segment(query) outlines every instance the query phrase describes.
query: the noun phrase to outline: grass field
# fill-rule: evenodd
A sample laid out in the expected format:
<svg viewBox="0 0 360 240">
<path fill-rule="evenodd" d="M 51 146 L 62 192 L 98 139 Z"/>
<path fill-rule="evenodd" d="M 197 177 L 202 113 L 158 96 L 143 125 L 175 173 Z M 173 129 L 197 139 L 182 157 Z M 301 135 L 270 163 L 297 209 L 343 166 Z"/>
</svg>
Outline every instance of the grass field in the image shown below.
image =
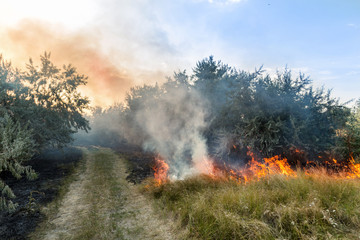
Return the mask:
<svg viewBox="0 0 360 240">
<path fill-rule="evenodd" d="M 298 171 L 298 177 L 290 178 L 279 175 L 272 176 L 245 184 L 241 184 L 231 181 L 216 179 L 203 175 L 179 181 L 169 182 L 159 186 L 148 184 L 144 187 L 144 191 L 150 194 L 156 200 L 159 210 L 163 208 L 175 215 L 183 228 L 187 228 L 189 233 L 188 237 L 204 239 L 360 239 L 360 180 L 334 179 L 320 172 L 310 176 Z"/>
</svg>

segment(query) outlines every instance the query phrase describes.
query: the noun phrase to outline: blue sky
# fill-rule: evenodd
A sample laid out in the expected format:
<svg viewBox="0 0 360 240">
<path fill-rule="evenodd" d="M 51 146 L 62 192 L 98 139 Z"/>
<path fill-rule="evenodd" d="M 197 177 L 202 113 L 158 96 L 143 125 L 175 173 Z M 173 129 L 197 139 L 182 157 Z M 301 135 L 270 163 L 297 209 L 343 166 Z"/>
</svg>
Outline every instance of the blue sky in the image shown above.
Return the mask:
<svg viewBox="0 0 360 240">
<path fill-rule="evenodd" d="M 333 89 L 333 95 L 344 101 L 360 97 L 360 0 L 346 0 L 342 1 L 324 0 L 311 1 L 307 0 L 185 0 L 105 0 L 52 1 L 38 0 L 30 1 L 12 0 L 4 0 L 4 7 L 0 12 L 0 29 L 16 27 L 25 19 L 34 19 L 44 24 L 61 26 L 62 34 L 69 35 L 77 33 L 94 35 L 94 45 L 119 68 L 128 73 L 134 84 L 162 81 L 175 70 L 187 68 L 190 73 L 196 62 L 210 55 L 230 65 L 240 69 L 251 70 L 262 65 L 271 74 L 287 66 L 296 74 L 300 71 L 311 76 L 315 85 Z M 0 51 L 13 57 L 11 48 L 0 47 Z M 31 31 L 30 27 L 23 31 Z"/>
<path fill-rule="evenodd" d="M 294 73 L 301 71 L 310 75 L 318 87 L 323 84 L 327 87 L 333 88 L 334 94 L 345 100 L 359 97 L 360 79 L 360 1 L 319 1 L 247 0 L 236 3 L 221 4 L 214 2 L 210 5 L 208 1 L 188 2 L 182 2 L 176 5 L 172 2 L 170 7 L 173 11 L 161 12 L 166 16 L 161 20 L 170 19 L 172 27 L 184 24 L 188 26 L 187 36 L 195 35 L 196 41 L 193 47 L 206 41 L 205 46 L 209 46 L 208 49 L 203 49 L 204 53 L 213 54 L 218 58 L 232 65 L 251 70 L 262 64 L 271 71 L 287 66 L 293 69 Z M 201 32 L 200 36 L 195 32 Z M 187 42 L 186 37 L 182 41 Z"/>
</svg>

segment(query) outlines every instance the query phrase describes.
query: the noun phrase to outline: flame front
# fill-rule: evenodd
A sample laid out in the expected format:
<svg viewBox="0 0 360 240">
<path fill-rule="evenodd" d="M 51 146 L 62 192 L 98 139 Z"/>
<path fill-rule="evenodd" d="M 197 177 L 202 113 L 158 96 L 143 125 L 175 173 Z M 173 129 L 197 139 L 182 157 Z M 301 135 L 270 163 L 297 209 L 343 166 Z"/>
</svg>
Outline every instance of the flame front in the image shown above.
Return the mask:
<svg viewBox="0 0 360 240">
<path fill-rule="evenodd" d="M 260 179 L 268 175 L 272 175 L 281 174 L 287 176 L 291 176 L 295 177 L 296 176 L 296 172 L 295 171 L 291 169 L 290 165 L 288 163 L 286 158 L 281 158 L 281 157 L 277 155 L 273 157 L 269 158 L 265 158 L 263 159 L 263 163 L 260 161 L 256 160 L 253 153 L 249 151 L 249 154 L 252 158 L 249 164 L 248 163 L 248 167 L 241 171 L 244 173 L 242 174 L 246 176 L 245 180 L 246 179 Z"/>
<path fill-rule="evenodd" d="M 169 169 L 169 165 L 159 156 L 158 155 L 155 159 L 155 164 L 152 168 L 154 171 L 154 177 L 156 184 L 156 185 L 160 185 L 167 181 L 168 180 L 168 176 L 167 174 Z"/>
<path fill-rule="evenodd" d="M 292 169 L 286 158 L 283 158 L 279 155 L 269 158 L 265 158 L 257 159 L 254 153 L 249 150 L 248 155 L 252 159 L 242 168 L 234 168 L 226 165 L 220 166 L 214 163 L 212 159 L 208 157 L 204 157 L 202 161 L 198 162 L 195 166 L 199 173 L 207 175 L 214 179 L 226 179 L 242 183 L 246 183 L 250 181 L 256 181 L 271 175 L 283 175 L 289 177 L 297 177 L 297 172 Z M 302 170 L 308 175 L 316 175 L 321 173 L 319 172 L 324 172 L 331 177 L 339 179 L 347 179 L 360 178 L 360 164 L 356 164 L 354 159 L 352 156 L 347 162 L 339 162 L 335 159 L 328 161 L 324 161 L 321 166 L 316 166 L 315 162 L 308 162 L 306 166 Z M 156 165 L 154 168 L 154 178 L 158 186 L 168 180 L 167 174 L 169 167 L 165 161 L 158 156 L 156 159 Z"/>
</svg>

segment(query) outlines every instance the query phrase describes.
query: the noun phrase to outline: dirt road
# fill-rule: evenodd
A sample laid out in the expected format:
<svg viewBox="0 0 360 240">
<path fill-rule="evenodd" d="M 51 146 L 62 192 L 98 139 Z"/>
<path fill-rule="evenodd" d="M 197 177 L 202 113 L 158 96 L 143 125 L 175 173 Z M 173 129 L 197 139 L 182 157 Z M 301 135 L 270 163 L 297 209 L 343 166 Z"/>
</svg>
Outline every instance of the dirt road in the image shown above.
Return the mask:
<svg viewBox="0 0 360 240">
<path fill-rule="evenodd" d="M 71 184 L 61 203 L 36 232 L 31 235 L 31 239 L 178 239 L 174 230 L 175 228 L 172 222 L 159 216 L 153 209 L 151 201 L 138 191 L 138 187 L 126 181 L 126 161 L 111 150 L 94 147 L 90 149 L 84 149 L 84 158 L 75 179 Z"/>
</svg>

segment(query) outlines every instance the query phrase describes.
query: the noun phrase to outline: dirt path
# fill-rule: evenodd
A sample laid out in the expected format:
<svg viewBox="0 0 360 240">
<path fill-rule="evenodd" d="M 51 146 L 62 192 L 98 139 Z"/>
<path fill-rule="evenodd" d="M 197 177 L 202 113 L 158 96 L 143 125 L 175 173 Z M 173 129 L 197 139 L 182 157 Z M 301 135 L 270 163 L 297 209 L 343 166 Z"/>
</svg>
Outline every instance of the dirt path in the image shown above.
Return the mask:
<svg viewBox="0 0 360 240">
<path fill-rule="evenodd" d="M 173 222 L 167 220 L 155 213 L 151 205 L 151 201 L 141 194 L 136 186 L 126 181 L 126 164 L 124 160 L 112 151 L 108 149 L 98 148 L 93 148 L 89 150 L 85 149 L 85 158 L 82 165 L 83 170 L 78 172 L 76 177 L 76 181 L 72 182 L 56 213 L 49 217 L 48 221 L 36 232 L 32 235 L 32 239 L 147 239 L 179 239 L 175 234 Z"/>
<path fill-rule="evenodd" d="M 127 239 L 177 239 L 174 233 L 175 228 L 173 224 L 165 219 L 159 217 L 159 215 L 155 213 L 150 201 L 139 192 L 137 186 L 129 182 L 125 179 L 127 175 L 125 172 L 126 168 L 124 161 L 117 161 L 117 172 L 118 176 L 121 180 L 122 192 L 125 198 L 123 207 L 119 209 L 119 213 L 123 216 L 122 221 L 118 222 L 118 226 L 122 228 L 126 240 Z"/>
</svg>

